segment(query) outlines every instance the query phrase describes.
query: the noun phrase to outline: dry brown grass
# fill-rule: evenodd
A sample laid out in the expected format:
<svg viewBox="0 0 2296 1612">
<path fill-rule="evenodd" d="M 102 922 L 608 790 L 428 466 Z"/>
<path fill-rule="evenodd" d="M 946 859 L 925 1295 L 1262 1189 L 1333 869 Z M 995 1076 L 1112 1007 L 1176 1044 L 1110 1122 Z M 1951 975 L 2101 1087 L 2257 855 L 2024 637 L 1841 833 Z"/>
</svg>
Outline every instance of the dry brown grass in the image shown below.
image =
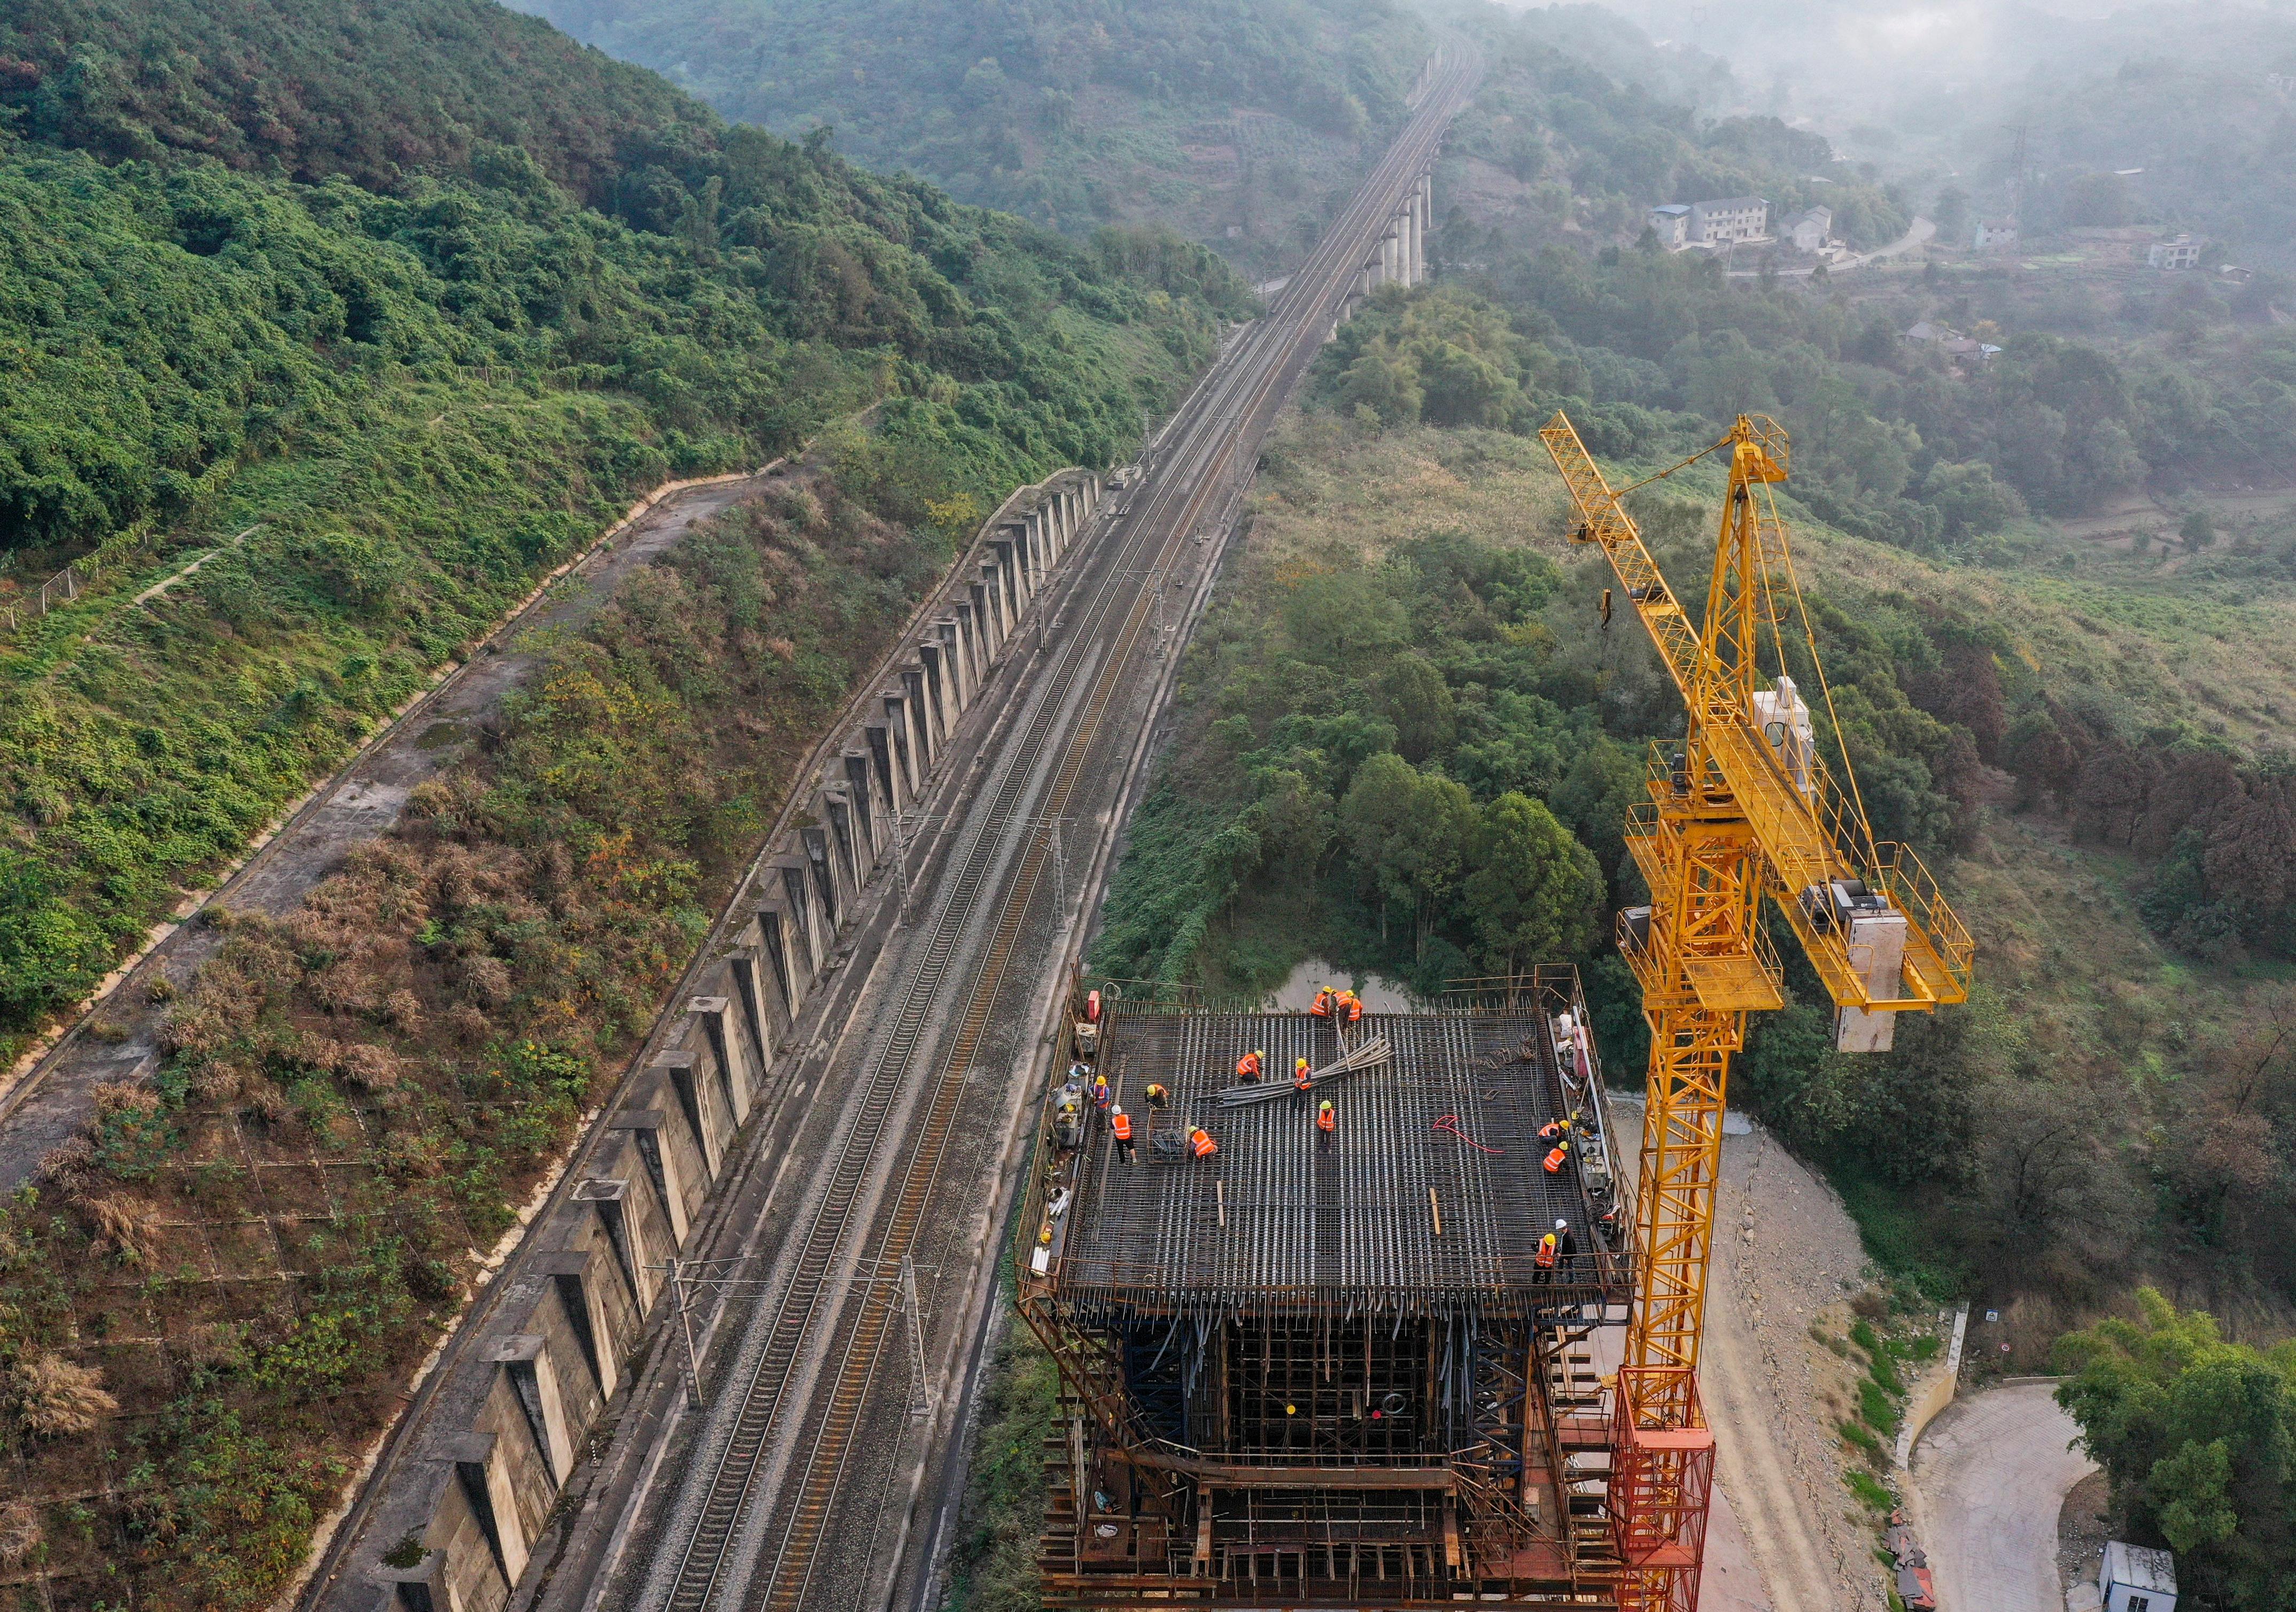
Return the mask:
<svg viewBox="0 0 2296 1612">
<path fill-rule="evenodd" d="M 386 1090 L 398 1085 L 402 1073 L 401 1062 L 398 1055 L 387 1048 L 369 1043 L 354 1043 L 344 1048 L 337 1070 L 346 1080 L 369 1091 Z"/>
<path fill-rule="evenodd" d="M 51 1150 L 42 1158 L 38 1173 L 42 1181 L 54 1186 L 68 1197 L 75 1197 L 95 1165 L 96 1156 L 93 1141 L 84 1136 L 73 1136 Z"/>
<path fill-rule="evenodd" d="M 420 1034 L 428 1022 L 419 996 L 411 989 L 403 987 L 391 992 L 382 1005 L 382 1014 L 385 1024 L 402 1033 L 409 1036 Z"/>
<path fill-rule="evenodd" d="M 20 1361 L 12 1371 L 9 1387 L 20 1419 L 26 1430 L 36 1437 L 49 1438 L 85 1434 L 119 1409 L 116 1401 L 103 1387 L 101 1371 L 73 1362 L 53 1352 L 43 1352 Z"/>
<path fill-rule="evenodd" d="M 43 1532 L 37 1509 L 28 1501 L 18 1500 L 0 1504 L 0 1565 L 12 1568 L 20 1567 L 42 1541 Z"/>
<path fill-rule="evenodd" d="M 103 1082 L 94 1086 L 91 1095 L 95 1113 L 101 1120 L 123 1113 L 150 1114 L 157 1112 L 160 1103 L 157 1092 L 147 1086 L 132 1082 Z"/>
<path fill-rule="evenodd" d="M 96 1233 L 99 1245 L 138 1262 L 147 1262 L 157 1248 L 160 1215 L 158 1207 L 147 1200 L 129 1194 L 114 1192 L 84 1198 L 80 1205 Z"/>
</svg>

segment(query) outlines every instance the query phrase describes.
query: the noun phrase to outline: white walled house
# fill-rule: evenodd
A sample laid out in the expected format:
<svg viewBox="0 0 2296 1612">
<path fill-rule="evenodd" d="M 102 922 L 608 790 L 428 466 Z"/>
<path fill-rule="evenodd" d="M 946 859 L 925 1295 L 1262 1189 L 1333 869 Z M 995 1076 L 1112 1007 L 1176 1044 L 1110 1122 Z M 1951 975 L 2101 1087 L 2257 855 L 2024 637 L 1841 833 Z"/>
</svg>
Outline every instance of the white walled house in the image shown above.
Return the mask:
<svg viewBox="0 0 2296 1612">
<path fill-rule="evenodd" d="M 1683 204 L 1670 204 L 1651 208 L 1647 221 L 1661 246 L 1670 250 L 1680 248 L 1687 243 L 1690 207 Z"/>
<path fill-rule="evenodd" d="M 1768 204 L 1765 198 L 1749 196 L 1698 202 L 1690 205 L 1688 233 L 1690 245 L 1723 246 L 1768 238 Z"/>
</svg>

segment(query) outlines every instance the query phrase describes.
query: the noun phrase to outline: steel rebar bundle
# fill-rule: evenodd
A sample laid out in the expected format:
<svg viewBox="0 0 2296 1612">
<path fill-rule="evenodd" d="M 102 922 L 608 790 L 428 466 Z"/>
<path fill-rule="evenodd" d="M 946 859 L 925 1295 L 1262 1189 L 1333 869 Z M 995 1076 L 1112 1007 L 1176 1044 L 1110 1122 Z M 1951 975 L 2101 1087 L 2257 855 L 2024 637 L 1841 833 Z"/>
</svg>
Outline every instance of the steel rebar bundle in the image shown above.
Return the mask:
<svg viewBox="0 0 2296 1612">
<path fill-rule="evenodd" d="M 1327 1082 L 1391 1063 L 1394 1053 L 1387 1036 L 1375 1035 L 1332 1062 L 1309 1072 L 1310 1090 L 1321 1087 Z M 1234 1085 L 1219 1092 L 1221 1106 L 1231 1108 L 1272 1101 L 1290 1095 L 1298 1090 L 1291 1080 L 1269 1078 L 1259 1082 Z"/>
</svg>

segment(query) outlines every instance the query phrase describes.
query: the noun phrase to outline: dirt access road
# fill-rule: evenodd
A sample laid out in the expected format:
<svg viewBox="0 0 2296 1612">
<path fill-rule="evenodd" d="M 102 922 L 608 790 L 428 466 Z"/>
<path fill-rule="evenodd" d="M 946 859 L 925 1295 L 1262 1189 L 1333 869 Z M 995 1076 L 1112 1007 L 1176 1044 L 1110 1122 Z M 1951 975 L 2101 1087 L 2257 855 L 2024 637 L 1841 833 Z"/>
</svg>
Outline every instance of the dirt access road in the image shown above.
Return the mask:
<svg viewBox="0 0 2296 1612">
<path fill-rule="evenodd" d="M 1700 1604 L 1710 1612 L 1823 1612 L 1882 1604 L 1886 1596 L 1873 1553 L 1876 1532 L 1847 1488 L 1833 1422 L 1847 1412 L 1851 1374 L 1846 1363 L 1811 1339 L 1813 1323 L 1837 1334 L 1847 1328 L 1847 1294 L 1864 1286 L 1867 1263 L 1855 1227 L 1834 1193 L 1757 1125 L 1726 1137 L 1699 1385 L 1706 1414 L 1716 1433 L 1719 1493 L 1710 1531 Z M 1630 1170 L 1644 1110 L 1638 1098 L 1615 1102 L 1622 1164 Z"/>
<path fill-rule="evenodd" d="M 1910 1500 L 1916 1533 L 1927 1547 L 1940 1604 L 1957 1612 L 2062 1612 L 2065 1601 L 2057 1563 L 2059 1515 L 2067 1493 L 2098 1468 L 2070 1444 L 2079 1427 L 2054 1399 L 2054 1379 L 2025 1379 L 1958 1399 L 1931 1424 L 1915 1450 Z"/>
<path fill-rule="evenodd" d="M 538 664 L 536 636 L 586 621 L 633 571 L 650 563 L 691 530 L 785 473 L 779 464 L 750 475 L 676 489 L 625 523 L 486 640 L 476 655 L 422 698 L 301 805 L 283 827 L 217 891 L 207 904 L 284 917 L 308 891 L 339 868 L 352 848 L 378 837 L 394 823 L 412 789 L 456 763 L 483 731 L 504 699 Z M 0 1191 L 11 1190 L 30 1178 L 47 1152 L 77 1132 L 90 1114 L 94 1086 L 140 1078 L 157 1065 L 163 1006 L 152 1000 L 152 986 L 163 976 L 178 994 L 222 942 L 220 931 L 188 921 L 165 937 L 82 1023 L 0 1097 Z"/>
</svg>

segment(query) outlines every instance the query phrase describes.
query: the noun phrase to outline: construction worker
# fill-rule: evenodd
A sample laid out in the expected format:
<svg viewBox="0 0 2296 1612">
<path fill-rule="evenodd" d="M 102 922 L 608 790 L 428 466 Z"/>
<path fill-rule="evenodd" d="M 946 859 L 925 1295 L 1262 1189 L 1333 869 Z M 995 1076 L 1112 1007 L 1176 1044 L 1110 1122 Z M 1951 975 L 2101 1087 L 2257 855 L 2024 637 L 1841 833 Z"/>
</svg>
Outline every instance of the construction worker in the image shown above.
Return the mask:
<svg viewBox="0 0 2296 1612">
<path fill-rule="evenodd" d="M 1150 1082 L 1145 1088 L 1145 1096 L 1152 1110 L 1160 1112 L 1168 1106 L 1170 1094 L 1168 1088 L 1160 1082 Z"/>
<path fill-rule="evenodd" d="M 1559 1175 L 1569 1157 L 1570 1144 L 1567 1139 L 1557 1141 L 1543 1161 L 1544 1171 L 1550 1175 Z"/>
<path fill-rule="evenodd" d="M 1344 1013 L 1346 1024 L 1352 1025 L 1359 1022 L 1364 1015 L 1365 1009 L 1362 1001 L 1351 988 L 1344 990 L 1340 993 L 1338 1004 Z"/>
<path fill-rule="evenodd" d="M 1093 1094 L 1095 1106 L 1104 1112 L 1110 1107 L 1111 1101 L 1111 1092 L 1105 1074 L 1095 1076 L 1093 1086 Z"/>
<path fill-rule="evenodd" d="M 1302 1057 L 1296 1058 L 1292 1084 L 1294 1090 L 1293 1105 L 1295 1108 L 1304 1108 L 1313 1084 L 1311 1070 L 1308 1059 Z"/>
<path fill-rule="evenodd" d="M 1556 1218 L 1553 1230 L 1549 1235 L 1554 1244 L 1558 1257 L 1557 1267 L 1561 1279 L 1570 1280 L 1575 1253 L 1575 1238 L 1566 1219 Z"/>
<path fill-rule="evenodd" d="M 1136 1156 L 1131 1120 L 1120 1106 L 1111 1107 L 1110 1117 L 1110 1125 L 1119 1154 L 1128 1164 L 1136 1164 Z"/>
<path fill-rule="evenodd" d="M 1551 1232 L 1541 1237 L 1535 1254 L 1535 1266 L 1532 1280 L 1535 1285 L 1545 1285 L 1553 1281 L 1560 1253 L 1557 1234 Z"/>
<path fill-rule="evenodd" d="M 1328 987 L 1319 989 L 1314 999 L 1310 1010 L 1311 1014 L 1316 1016 L 1328 1018 L 1332 1016 L 1334 992 Z"/>
<path fill-rule="evenodd" d="M 1247 1082 L 1256 1082 L 1260 1080 L 1264 1068 L 1265 1053 L 1261 1050 L 1255 1050 L 1248 1053 L 1239 1059 L 1236 1067 L 1236 1074 L 1239 1080 Z"/>
<path fill-rule="evenodd" d="M 1322 1100 L 1317 1110 L 1316 1123 L 1319 1134 L 1319 1145 L 1322 1149 L 1329 1150 L 1335 1142 L 1336 1117 L 1333 1103 L 1327 1098 Z"/>
<path fill-rule="evenodd" d="M 1218 1154 L 1218 1146 L 1207 1131 L 1200 1125 L 1192 1129 L 1189 1139 L 1191 1149 L 1194 1157 L 1200 1160 L 1209 1158 Z"/>
<path fill-rule="evenodd" d="M 1559 1117 L 1551 1121 L 1538 1132 L 1539 1139 L 1551 1145 L 1567 1139 L 1570 1131 L 1570 1120 L 1566 1117 Z"/>
</svg>

